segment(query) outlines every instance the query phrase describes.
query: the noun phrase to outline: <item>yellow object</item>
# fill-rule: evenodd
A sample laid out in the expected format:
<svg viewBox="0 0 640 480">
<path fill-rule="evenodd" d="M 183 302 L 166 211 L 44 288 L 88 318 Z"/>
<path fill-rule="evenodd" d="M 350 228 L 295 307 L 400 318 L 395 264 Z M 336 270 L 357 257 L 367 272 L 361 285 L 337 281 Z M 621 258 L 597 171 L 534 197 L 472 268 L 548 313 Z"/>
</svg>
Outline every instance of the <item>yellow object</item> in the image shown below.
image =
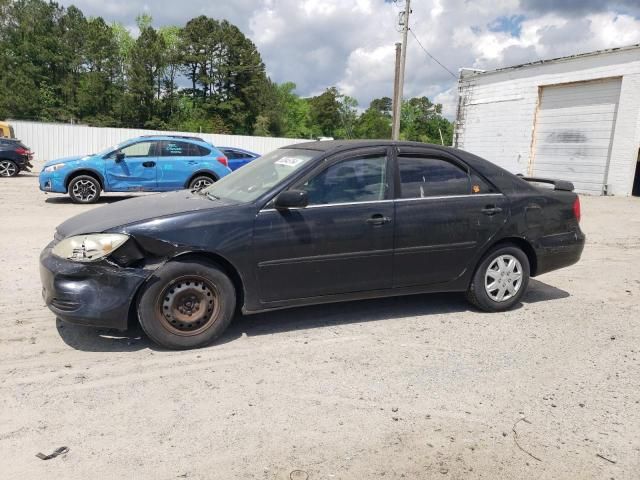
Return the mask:
<svg viewBox="0 0 640 480">
<path fill-rule="evenodd" d="M 0 138 L 15 138 L 15 134 L 12 126 L 6 122 L 4 122 L 0 121 Z"/>
</svg>

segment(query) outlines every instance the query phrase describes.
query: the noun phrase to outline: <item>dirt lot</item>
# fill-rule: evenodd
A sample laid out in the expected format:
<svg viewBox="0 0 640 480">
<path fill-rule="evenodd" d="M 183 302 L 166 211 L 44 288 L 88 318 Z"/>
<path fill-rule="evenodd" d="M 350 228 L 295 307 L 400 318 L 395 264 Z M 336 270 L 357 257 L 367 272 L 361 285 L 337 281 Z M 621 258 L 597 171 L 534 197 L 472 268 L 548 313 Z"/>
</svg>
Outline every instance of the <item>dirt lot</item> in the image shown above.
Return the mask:
<svg viewBox="0 0 640 480">
<path fill-rule="evenodd" d="M 534 280 L 521 307 L 503 314 L 484 314 L 471 310 L 460 295 L 417 296 L 298 309 L 237 319 L 219 344 L 198 351 L 170 352 L 154 348 L 137 330 L 126 334 L 59 325 L 41 302 L 37 257 L 60 221 L 89 208 L 38 192 L 34 175 L 0 180 L 0 315 L 3 327 L 0 336 L 0 477 L 10 479 L 54 478 L 227 479 L 236 478 L 289 479 L 373 478 L 638 479 L 640 472 L 640 198 L 582 198 L 583 225 L 589 240 L 581 263 Z M 48 453 L 63 445 L 71 449 L 66 455 L 44 462 L 35 453 Z"/>
</svg>

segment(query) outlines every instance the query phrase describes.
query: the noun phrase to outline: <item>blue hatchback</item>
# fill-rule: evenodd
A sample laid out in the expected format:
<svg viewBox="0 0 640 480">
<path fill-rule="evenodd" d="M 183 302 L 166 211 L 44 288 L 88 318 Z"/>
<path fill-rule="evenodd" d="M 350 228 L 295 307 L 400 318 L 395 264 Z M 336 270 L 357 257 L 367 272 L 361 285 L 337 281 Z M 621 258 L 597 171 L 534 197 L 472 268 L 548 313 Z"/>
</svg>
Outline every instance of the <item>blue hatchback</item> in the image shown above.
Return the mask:
<svg viewBox="0 0 640 480">
<path fill-rule="evenodd" d="M 175 136 L 144 136 L 126 141 L 97 154 L 69 157 L 46 162 L 39 178 L 40 190 L 47 192 L 67 193 L 75 203 L 95 203 L 103 192 L 166 191 L 188 188 L 198 190 L 207 186 L 231 172 L 226 156 L 214 146 L 197 137 Z"/>
</svg>

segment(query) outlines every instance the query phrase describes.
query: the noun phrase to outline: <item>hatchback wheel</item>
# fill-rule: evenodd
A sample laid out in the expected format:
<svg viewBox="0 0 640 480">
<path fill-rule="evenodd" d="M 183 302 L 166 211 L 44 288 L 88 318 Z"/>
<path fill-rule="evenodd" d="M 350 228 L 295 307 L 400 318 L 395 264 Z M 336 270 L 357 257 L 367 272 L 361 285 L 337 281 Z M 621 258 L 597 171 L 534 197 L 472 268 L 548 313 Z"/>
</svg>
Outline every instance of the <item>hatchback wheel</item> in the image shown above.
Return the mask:
<svg viewBox="0 0 640 480">
<path fill-rule="evenodd" d="M 101 189 L 100 183 L 94 177 L 87 175 L 80 175 L 73 178 L 69 184 L 68 188 L 68 192 L 73 202 L 78 203 L 88 204 L 97 202 L 100 197 Z"/>
<path fill-rule="evenodd" d="M 215 180 L 211 176 L 202 175 L 194 178 L 190 181 L 189 185 L 189 189 L 194 191 L 198 191 L 209 186 L 213 184 Z"/>
<path fill-rule="evenodd" d="M 503 245 L 491 250 L 482 260 L 475 273 L 467 294 L 468 300 L 477 307 L 486 311 L 502 311 L 510 308 L 519 301 L 527 289 L 530 273 L 530 266 L 526 254 L 519 248 L 513 245 Z"/>
<path fill-rule="evenodd" d="M 235 310 L 236 300 L 235 288 L 226 274 L 214 265 L 194 260 L 178 260 L 166 264 L 153 274 L 142 293 L 138 305 L 138 317 L 143 330 L 155 342 L 170 349 L 185 349 L 206 346 L 222 334 L 231 321 Z"/>
<path fill-rule="evenodd" d="M 19 168 L 16 163 L 10 160 L 0 160 L 0 177 L 13 177 L 19 174 Z"/>
</svg>

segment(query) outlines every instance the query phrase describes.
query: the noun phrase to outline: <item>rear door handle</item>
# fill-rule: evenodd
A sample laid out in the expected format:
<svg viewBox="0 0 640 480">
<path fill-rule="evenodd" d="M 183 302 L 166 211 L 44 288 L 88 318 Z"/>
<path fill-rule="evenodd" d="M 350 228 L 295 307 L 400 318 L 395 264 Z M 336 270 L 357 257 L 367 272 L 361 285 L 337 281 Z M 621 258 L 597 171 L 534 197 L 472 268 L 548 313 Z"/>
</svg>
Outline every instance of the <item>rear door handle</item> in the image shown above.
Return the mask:
<svg viewBox="0 0 640 480">
<path fill-rule="evenodd" d="M 156 164 L 156 162 L 152 161 L 142 162 L 143 167 L 154 167 Z"/>
<path fill-rule="evenodd" d="M 366 220 L 366 223 L 373 225 L 382 225 L 390 222 L 391 218 L 384 216 L 381 214 L 375 214 Z"/>
<path fill-rule="evenodd" d="M 502 212 L 502 208 L 490 205 L 488 206 L 487 206 L 480 211 L 486 215 L 494 215 Z"/>
</svg>

